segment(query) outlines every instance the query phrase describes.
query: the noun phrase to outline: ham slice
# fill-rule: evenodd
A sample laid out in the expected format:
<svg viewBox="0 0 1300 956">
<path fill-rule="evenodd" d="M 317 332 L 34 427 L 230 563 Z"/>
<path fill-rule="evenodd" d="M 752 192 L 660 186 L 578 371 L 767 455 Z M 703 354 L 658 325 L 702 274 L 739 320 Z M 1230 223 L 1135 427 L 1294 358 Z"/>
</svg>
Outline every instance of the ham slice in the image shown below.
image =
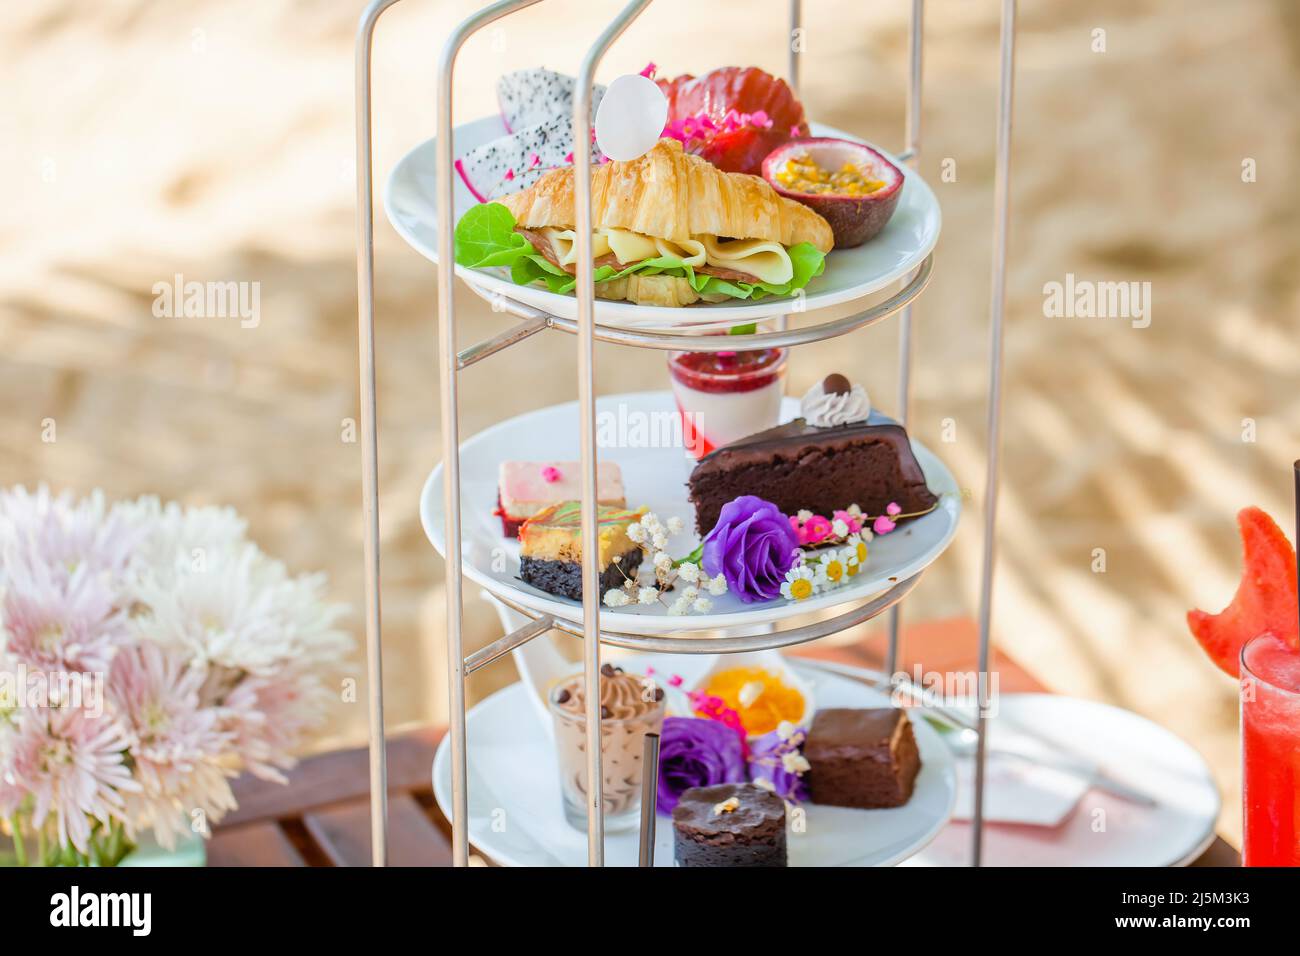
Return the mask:
<svg viewBox="0 0 1300 956">
<path fill-rule="evenodd" d="M 573 264 L 561 265 L 549 241 L 539 232 L 522 227 L 516 227 L 516 231 L 523 235 L 536 250 L 553 265 L 571 274 L 576 274 L 576 268 Z M 757 277 L 737 270 L 709 265 L 693 267 L 695 272 L 733 282 L 744 282 L 752 284 L 760 281 Z M 608 265 L 617 269 L 623 266 L 612 252 L 593 260 L 597 268 Z"/>
</svg>

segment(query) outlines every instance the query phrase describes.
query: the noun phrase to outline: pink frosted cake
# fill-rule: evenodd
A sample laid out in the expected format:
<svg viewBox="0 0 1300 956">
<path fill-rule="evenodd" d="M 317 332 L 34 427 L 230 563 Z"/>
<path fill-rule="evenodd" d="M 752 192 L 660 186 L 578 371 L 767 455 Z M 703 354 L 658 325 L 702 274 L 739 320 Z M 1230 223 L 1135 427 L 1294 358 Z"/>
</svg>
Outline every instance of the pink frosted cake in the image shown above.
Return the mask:
<svg viewBox="0 0 1300 956">
<path fill-rule="evenodd" d="M 530 462 L 506 461 L 500 465 L 497 509 L 493 512 L 501 517 L 504 536 L 516 537 L 523 522 L 548 507 L 564 501 L 581 500 L 580 462 L 570 461 Z M 597 483 L 598 504 L 619 508 L 627 507 L 619 466 L 611 462 L 598 462 Z"/>
</svg>

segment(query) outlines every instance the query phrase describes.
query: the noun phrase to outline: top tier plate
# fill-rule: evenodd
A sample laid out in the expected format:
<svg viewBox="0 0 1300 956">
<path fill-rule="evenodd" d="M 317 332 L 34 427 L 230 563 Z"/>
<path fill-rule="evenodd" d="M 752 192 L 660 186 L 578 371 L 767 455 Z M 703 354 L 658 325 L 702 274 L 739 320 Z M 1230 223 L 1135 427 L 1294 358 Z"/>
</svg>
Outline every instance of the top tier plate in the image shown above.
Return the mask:
<svg viewBox="0 0 1300 956">
<path fill-rule="evenodd" d="M 808 284 L 802 305 L 795 310 L 792 297 L 771 297 L 743 304 L 700 303 L 680 309 L 598 300 L 595 305 L 597 324 L 612 329 L 647 330 L 676 332 L 705 331 L 777 317 L 795 311 L 809 312 L 861 299 L 907 277 L 932 251 L 938 239 L 941 220 L 937 199 L 923 179 L 884 150 L 880 151 L 904 172 L 905 182 L 896 212 L 880 236 L 857 248 L 832 251 L 827 257 L 825 273 Z M 430 139 L 409 152 L 393 169 L 385 186 L 384 205 L 392 226 L 418 252 L 436 262 L 438 258 L 435 172 L 435 140 Z M 514 285 L 504 269 L 475 270 L 456 265 L 456 275 L 485 293 L 503 295 L 562 318 L 577 319 L 577 301 L 572 294 L 554 294 L 542 287 Z M 459 155 L 506 133 L 499 117 L 488 117 L 455 127 L 454 154 Z M 455 219 L 478 202 L 456 176 Z M 861 140 L 837 129 L 813 123 L 812 135 Z"/>
</svg>

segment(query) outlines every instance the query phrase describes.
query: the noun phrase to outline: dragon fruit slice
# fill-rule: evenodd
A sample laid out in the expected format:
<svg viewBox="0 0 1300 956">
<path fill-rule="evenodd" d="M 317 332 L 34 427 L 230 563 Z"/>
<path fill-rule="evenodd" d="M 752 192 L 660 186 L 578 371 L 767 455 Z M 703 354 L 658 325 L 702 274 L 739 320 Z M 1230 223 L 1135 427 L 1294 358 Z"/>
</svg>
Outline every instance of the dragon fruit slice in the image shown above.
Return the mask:
<svg viewBox="0 0 1300 956">
<path fill-rule="evenodd" d="M 560 115 L 571 113 L 575 82 L 573 77 L 540 67 L 514 71 L 503 75 L 498 81 L 497 91 L 502 119 L 508 132 L 519 131 Z M 605 87 L 598 85 L 593 90 L 593 114 L 605 92 Z"/>
<path fill-rule="evenodd" d="M 489 142 L 467 153 L 455 161 L 454 165 L 469 191 L 481 202 L 489 202 L 507 194 L 520 191 L 532 185 L 546 172 L 572 163 L 573 128 L 571 115 L 560 115 Z M 599 161 L 599 152 L 593 141 L 591 148 L 593 164 Z"/>
</svg>

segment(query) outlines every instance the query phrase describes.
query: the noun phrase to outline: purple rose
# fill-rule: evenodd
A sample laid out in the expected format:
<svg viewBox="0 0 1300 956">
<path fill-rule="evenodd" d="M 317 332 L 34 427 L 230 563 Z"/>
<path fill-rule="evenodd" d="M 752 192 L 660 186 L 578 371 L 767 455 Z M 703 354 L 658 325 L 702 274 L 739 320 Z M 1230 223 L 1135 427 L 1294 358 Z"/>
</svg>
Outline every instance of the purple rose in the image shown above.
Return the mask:
<svg viewBox="0 0 1300 956">
<path fill-rule="evenodd" d="M 782 739 L 777 731 L 770 732 L 750 742 L 750 780 L 757 784 L 763 781 L 779 796 L 792 803 L 798 803 L 808 799 L 808 788 L 802 770 L 786 769 L 785 756 L 791 754 L 801 757 L 801 746 L 805 736 L 803 729 L 796 729 L 793 735 L 787 739 Z"/>
<path fill-rule="evenodd" d="M 703 541 L 702 567 L 710 576 L 723 575 L 730 591 L 747 603 L 779 597 L 786 572 L 792 567 L 799 543 L 787 517 L 771 503 L 755 496 L 741 496 L 723 506 L 716 524 Z"/>
<path fill-rule="evenodd" d="M 714 720 L 697 718 L 667 717 L 663 723 L 660 745 L 658 790 L 656 806 L 659 813 L 670 814 L 684 791 L 693 787 L 708 786 L 730 782 L 743 782 L 747 780 L 742 737 L 734 730 Z"/>
</svg>

